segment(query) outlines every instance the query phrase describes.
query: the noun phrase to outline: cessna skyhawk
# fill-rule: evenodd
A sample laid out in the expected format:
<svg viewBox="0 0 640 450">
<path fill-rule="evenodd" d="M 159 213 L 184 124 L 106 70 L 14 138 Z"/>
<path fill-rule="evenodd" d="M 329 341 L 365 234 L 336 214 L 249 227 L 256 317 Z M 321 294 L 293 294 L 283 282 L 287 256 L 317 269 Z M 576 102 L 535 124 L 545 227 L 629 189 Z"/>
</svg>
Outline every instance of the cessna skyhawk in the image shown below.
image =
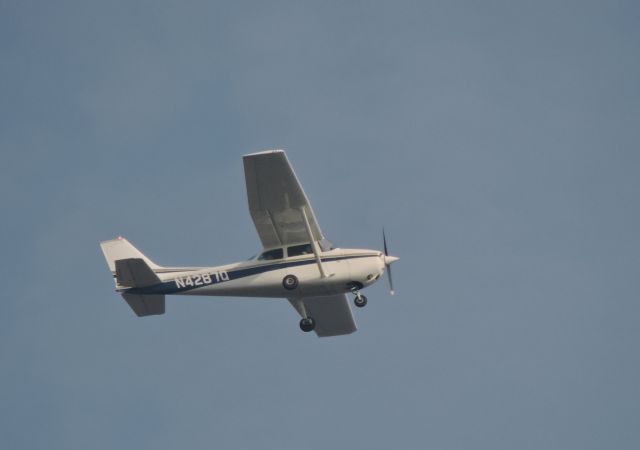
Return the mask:
<svg viewBox="0 0 640 450">
<path fill-rule="evenodd" d="M 249 209 L 263 246 L 263 252 L 250 260 L 213 267 L 165 267 L 157 265 L 122 237 L 99 243 L 116 282 L 116 290 L 139 317 L 165 313 L 165 294 L 221 296 L 286 298 L 301 316 L 300 327 L 305 333 L 314 330 L 319 337 L 348 334 L 357 330 L 347 295 L 352 293 L 356 307 L 365 307 L 367 299 L 360 291 L 376 282 L 387 269 L 391 293 L 393 293 L 390 265 L 399 258 L 389 255 L 383 229 L 384 251 L 336 248 L 324 238 L 310 204 L 283 150 L 272 150 L 247 155 L 243 157 Z"/>
</svg>

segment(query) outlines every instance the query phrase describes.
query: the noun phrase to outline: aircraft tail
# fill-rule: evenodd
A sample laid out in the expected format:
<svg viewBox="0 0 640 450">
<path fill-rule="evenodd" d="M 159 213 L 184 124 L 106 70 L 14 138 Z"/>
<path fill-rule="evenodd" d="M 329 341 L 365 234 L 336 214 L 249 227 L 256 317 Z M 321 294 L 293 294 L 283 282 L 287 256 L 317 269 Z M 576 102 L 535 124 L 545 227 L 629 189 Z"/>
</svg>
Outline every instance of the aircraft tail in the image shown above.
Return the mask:
<svg viewBox="0 0 640 450">
<path fill-rule="evenodd" d="M 109 266 L 109 268 L 114 275 L 116 274 L 116 261 L 119 260 L 135 258 L 138 259 L 142 259 L 151 270 L 159 269 L 162 266 L 157 265 L 147 257 L 139 250 L 135 247 L 126 239 L 120 236 L 118 238 L 101 242 L 100 245 Z"/>
<path fill-rule="evenodd" d="M 142 253 L 123 237 L 119 237 L 115 239 L 101 242 L 100 245 L 110 269 L 115 279 L 116 289 L 139 288 L 151 286 L 162 282 L 154 270 L 161 268 Z M 132 309 L 139 316 L 157 315 L 165 313 L 165 296 L 154 294 L 134 294 L 124 291 L 122 296 Z"/>
</svg>

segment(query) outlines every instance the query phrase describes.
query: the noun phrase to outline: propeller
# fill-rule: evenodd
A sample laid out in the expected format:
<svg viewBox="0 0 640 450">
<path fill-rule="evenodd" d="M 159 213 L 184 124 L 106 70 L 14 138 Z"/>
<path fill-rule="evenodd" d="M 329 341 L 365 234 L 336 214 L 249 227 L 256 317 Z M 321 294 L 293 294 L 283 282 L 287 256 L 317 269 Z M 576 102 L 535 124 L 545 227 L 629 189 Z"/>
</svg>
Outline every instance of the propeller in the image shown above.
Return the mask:
<svg viewBox="0 0 640 450">
<path fill-rule="evenodd" d="M 388 276 L 390 291 L 390 295 L 394 295 L 395 292 L 393 287 L 393 283 L 391 269 L 391 264 L 399 259 L 398 257 L 390 256 L 388 252 L 388 249 L 384 227 L 382 231 L 383 233 L 383 237 L 384 253 L 385 255 L 384 260 L 385 266 Z"/>
</svg>

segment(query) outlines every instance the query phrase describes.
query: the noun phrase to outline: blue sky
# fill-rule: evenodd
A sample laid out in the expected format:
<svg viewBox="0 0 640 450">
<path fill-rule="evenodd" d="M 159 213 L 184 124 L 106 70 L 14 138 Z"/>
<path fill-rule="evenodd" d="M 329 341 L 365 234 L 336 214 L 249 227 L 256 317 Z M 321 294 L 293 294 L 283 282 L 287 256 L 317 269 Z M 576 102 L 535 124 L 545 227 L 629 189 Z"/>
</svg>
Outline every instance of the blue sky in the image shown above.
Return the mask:
<svg viewBox="0 0 640 450">
<path fill-rule="evenodd" d="M 0 440 L 11 449 L 214 448 L 307 448 L 562 449 L 636 449 L 640 444 L 639 268 L 640 190 L 640 10 L 634 2 L 149 2 L 5 2 L 0 2 L 0 197 L 4 279 L 0 307 Z M 241 155 L 268 148 L 286 148 L 327 237 L 343 247 L 381 248 L 381 226 L 386 227 L 392 251 L 403 259 L 393 267 L 397 296 L 389 297 L 384 281 L 368 290 L 369 305 L 355 315 L 361 329 L 352 336 L 320 340 L 299 331 L 295 311 L 283 300 L 170 297 L 165 316 L 138 320 L 116 293 L 97 242 L 122 234 L 160 264 L 213 265 L 246 258 L 261 248 L 246 207 Z"/>
</svg>

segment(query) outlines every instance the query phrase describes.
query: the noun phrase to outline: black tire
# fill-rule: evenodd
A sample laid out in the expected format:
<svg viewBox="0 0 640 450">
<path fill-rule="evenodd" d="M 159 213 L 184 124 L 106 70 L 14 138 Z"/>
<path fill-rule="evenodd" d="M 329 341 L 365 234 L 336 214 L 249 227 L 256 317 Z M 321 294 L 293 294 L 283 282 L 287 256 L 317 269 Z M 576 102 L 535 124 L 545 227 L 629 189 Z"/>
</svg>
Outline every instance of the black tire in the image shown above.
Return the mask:
<svg viewBox="0 0 640 450">
<path fill-rule="evenodd" d="M 297 288 L 299 283 L 298 278 L 294 275 L 289 274 L 291 275 L 286 275 L 283 279 L 282 284 L 285 289 L 289 290 L 293 290 Z"/>
<path fill-rule="evenodd" d="M 309 332 L 314 330 L 315 326 L 315 321 L 313 318 L 310 317 L 301 319 L 300 324 L 300 329 L 304 332 Z"/>
<path fill-rule="evenodd" d="M 361 308 L 367 305 L 367 297 L 363 295 L 361 295 L 355 297 L 354 302 L 355 306 Z"/>
</svg>

